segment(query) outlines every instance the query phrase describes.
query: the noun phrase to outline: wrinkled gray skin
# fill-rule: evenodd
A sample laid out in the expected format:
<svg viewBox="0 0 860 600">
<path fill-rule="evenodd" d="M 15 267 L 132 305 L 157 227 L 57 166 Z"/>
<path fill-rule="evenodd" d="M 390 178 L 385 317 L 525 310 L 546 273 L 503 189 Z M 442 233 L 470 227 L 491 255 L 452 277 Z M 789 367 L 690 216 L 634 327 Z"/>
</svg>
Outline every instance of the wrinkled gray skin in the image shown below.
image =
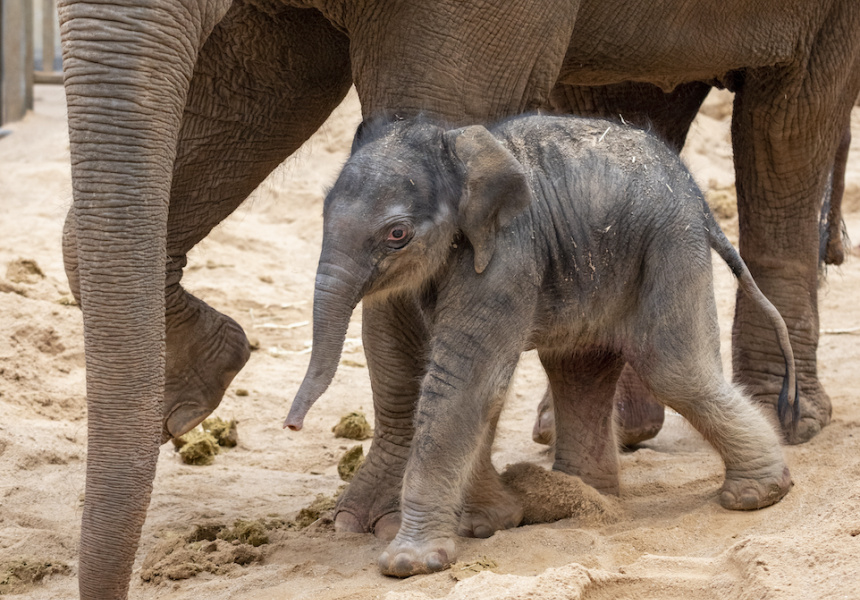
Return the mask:
<svg viewBox="0 0 860 600">
<path fill-rule="evenodd" d="M 786 385 L 794 389 L 794 364 L 787 330 L 777 310 L 760 294 L 743 262 L 720 231 L 690 175 L 672 151 L 647 133 L 600 120 L 531 116 L 509 120 L 490 131 L 479 125 L 449 132 L 422 120 L 390 124 L 353 154 L 325 201 L 323 246 L 316 280 L 312 358 L 285 425 L 300 430 L 306 411 L 329 385 L 338 365 L 350 315 L 359 300 L 372 307 L 408 295 L 421 307 L 430 341 L 415 416 L 415 432 L 403 480 L 400 530 L 378 561 L 383 572 L 398 577 L 441 570 L 455 560 L 454 534 L 481 519 L 465 501 L 475 495 L 473 473 L 486 485 L 489 448 L 502 402 L 521 351 L 536 348 L 549 377 L 558 424 L 554 468 L 579 477 L 604 492 L 618 493 L 619 483 L 612 413 L 616 382 L 627 360 L 656 399 L 685 416 L 719 452 L 727 470 L 719 501 L 728 509 L 754 509 L 774 504 L 788 492 L 791 481 L 774 428 L 747 396 L 723 378 L 711 271 L 711 246 L 727 260 L 744 288 L 776 330 L 788 369 Z"/>
<path fill-rule="evenodd" d="M 662 427 L 664 420 L 664 407 L 651 396 L 646 387 L 629 364 L 625 364 L 616 384 L 615 399 L 615 416 L 617 437 L 620 445 L 631 449 L 641 442 L 655 437 Z M 537 444 L 552 445 L 555 440 L 555 422 L 551 391 L 548 387 L 537 408 L 537 416 L 533 427 L 532 438 Z"/>
<path fill-rule="evenodd" d="M 710 86 L 724 86 L 736 93 L 732 124 L 742 254 L 755 278 L 789 323 L 797 362 L 802 420 L 787 439 L 794 444 L 808 440 L 830 421 L 831 403 L 817 376 L 818 215 L 838 160 L 836 152 L 860 88 L 860 4 L 855 0 L 634 0 L 612 3 L 595 0 L 433 0 L 59 0 L 68 111 L 74 204 L 65 227 L 63 251 L 70 282 L 83 310 L 87 369 L 88 431 L 87 469 L 78 572 L 82 598 L 124 598 L 151 492 L 160 442 L 189 429 L 218 405 L 226 385 L 248 357 L 247 339 L 236 323 L 186 292 L 180 282 L 188 251 L 231 212 L 320 125 L 355 82 L 364 115 L 429 113 L 454 125 L 484 123 L 537 108 L 616 117 L 651 126 L 678 149 Z M 407 297 L 394 302 L 365 309 L 363 319 L 376 416 L 375 437 L 365 466 L 346 492 L 334 520 L 338 530 L 396 532 L 399 489 L 412 434 L 412 417 L 427 344 L 419 311 Z M 764 406 L 774 407 L 780 386 L 781 357 L 769 326 L 753 303 L 739 295 L 733 338 L 733 375 Z M 390 356 L 411 356 L 392 367 Z M 388 372 L 411 373 L 405 382 Z"/>
</svg>

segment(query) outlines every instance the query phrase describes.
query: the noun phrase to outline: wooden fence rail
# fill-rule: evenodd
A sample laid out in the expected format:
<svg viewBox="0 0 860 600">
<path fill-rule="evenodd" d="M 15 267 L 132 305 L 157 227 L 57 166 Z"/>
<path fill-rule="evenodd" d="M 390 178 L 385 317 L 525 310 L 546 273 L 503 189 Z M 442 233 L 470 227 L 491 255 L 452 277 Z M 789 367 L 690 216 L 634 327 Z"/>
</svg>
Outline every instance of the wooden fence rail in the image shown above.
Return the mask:
<svg viewBox="0 0 860 600">
<path fill-rule="evenodd" d="M 0 0 L 0 124 L 22 118 L 26 111 L 33 108 L 33 83 L 62 83 L 62 77 L 59 54 L 56 0 Z M 40 68 L 36 70 L 37 63 Z"/>
</svg>

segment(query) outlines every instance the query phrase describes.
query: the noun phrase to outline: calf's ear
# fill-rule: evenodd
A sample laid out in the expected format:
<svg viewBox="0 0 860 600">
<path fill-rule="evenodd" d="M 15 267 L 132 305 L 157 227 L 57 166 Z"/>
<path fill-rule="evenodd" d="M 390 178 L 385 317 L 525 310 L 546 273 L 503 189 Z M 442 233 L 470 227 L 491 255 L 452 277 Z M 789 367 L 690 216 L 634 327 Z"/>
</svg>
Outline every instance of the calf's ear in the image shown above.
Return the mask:
<svg viewBox="0 0 860 600">
<path fill-rule="evenodd" d="M 458 211 L 459 226 L 474 248 L 476 272 L 481 273 L 487 266 L 495 250 L 497 232 L 528 207 L 532 198 L 526 175 L 522 166 L 506 148 L 483 126 L 477 125 L 446 132 L 446 143 L 455 161 L 459 163 L 464 179 Z"/>
</svg>

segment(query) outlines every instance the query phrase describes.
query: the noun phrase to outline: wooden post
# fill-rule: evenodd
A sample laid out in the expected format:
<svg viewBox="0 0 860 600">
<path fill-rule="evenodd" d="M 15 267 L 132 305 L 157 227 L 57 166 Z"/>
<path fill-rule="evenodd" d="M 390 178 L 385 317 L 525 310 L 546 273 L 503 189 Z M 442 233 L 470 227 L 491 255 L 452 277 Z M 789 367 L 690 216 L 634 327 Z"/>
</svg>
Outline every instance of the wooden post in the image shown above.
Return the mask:
<svg viewBox="0 0 860 600">
<path fill-rule="evenodd" d="M 63 71 L 55 71 L 54 64 L 56 53 L 56 41 L 57 9 L 55 0 L 41 0 L 42 42 L 42 53 L 41 70 L 35 71 L 35 83 L 42 84 L 63 84 Z"/>
<path fill-rule="evenodd" d="M 55 44 L 54 41 L 54 22 L 57 15 L 54 0 L 42 0 L 42 61 L 41 70 L 44 72 L 50 72 L 54 71 Z"/>
<path fill-rule="evenodd" d="M 34 80 L 33 57 L 33 7 L 32 0 L 0 0 L 0 124 L 22 118 L 28 109 L 33 108 L 33 84 Z"/>
</svg>

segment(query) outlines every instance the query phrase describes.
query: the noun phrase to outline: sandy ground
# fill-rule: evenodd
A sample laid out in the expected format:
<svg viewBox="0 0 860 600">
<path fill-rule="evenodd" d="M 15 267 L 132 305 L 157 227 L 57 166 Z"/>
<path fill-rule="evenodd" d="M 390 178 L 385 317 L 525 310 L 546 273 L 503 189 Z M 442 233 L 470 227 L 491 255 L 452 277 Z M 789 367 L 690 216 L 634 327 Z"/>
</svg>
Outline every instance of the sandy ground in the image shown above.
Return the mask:
<svg viewBox="0 0 860 600">
<path fill-rule="evenodd" d="M 341 415 L 353 410 L 373 411 L 357 320 L 350 329 L 347 349 L 334 384 L 313 409 L 302 432 L 283 431 L 280 425 L 308 362 L 312 285 L 320 243 L 322 196 L 344 160 L 358 116 L 356 99 L 351 96 L 307 146 L 267 180 L 248 202 L 194 251 L 185 281 L 190 291 L 237 319 L 260 348 L 234 382 L 215 415 L 239 420 L 240 446 L 221 453 L 209 467 L 184 465 L 169 444 L 162 448 L 154 492 L 131 584 L 131 598 L 264 600 L 279 598 L 424 600 L 431 598 L 768 598 L 773 599 L 860 598 L 860 338 L 857 333 L 826 333 L 860 327 L 860 261 L 853 257 L 841 268 L 831 268 L 820 293 L 821 315 L 820 373 L 834 404 L 833 423 L 809 444 L 785 449 L 796 485 L 786 498 L 773 508 L 747 513 L 725 511 L 716 501 L 723 471 L 718 457 L 680 417 L 671 413 L 660 436 L 622 457 L 620 519 L 602 525 L 581 517 L 500 532 L 487 540 L 460 540 L 460 561 L 489 565 L 491 570 L 467 578 L 481 566 L 400 581 L 379 575 L 374 561 L 385 545 L 369 535 L 337 535 L 323 522 L 301 530 L 280 527 L 319 494 L 332 495 L 340 487 L 337 460 L 354 442 L 335 438 L 330 430 Z M 31 598 L 69 598 L 76 595 L 77 548 L 84 487 L 86 421 L 81 314 L 70 302 L 60 255 L 60 231 L 70 199 L 69 158 L 62 88 L 39 86 L 35 113 L 7 127 L 13 133 L 0 141 L 0 594 L 15 592 Z M 145 559 L 177 563 L 200 550 L 205 541 L 165 557 L 165 548 L 196 524 L 216 521 L 228 525 L 239 519 L 261 519 L 270 527 L 268 543 L 251 552 L 250 565 L 226 564 L 178 581 L 164 575 L 143 581 Z M 524 356 L 501 423 L 494 459 L 499 469 L 522 460 L 549 466 L 545 449 L 530 440 L 534 411 L 545 381 L 534 355 Z M 733 179 L 728 131 L 730 95 L 712 95 L 696 124 L 684 155 L 698 180 L 713 193 L 732 194 Z M 727 369 L 734 283 L 726 266 L 714 265 Z M 848 179 L 847 207 L 860 210 L 860 109 L 854 109 L 855 144 Z M 860 212 L 847 213 L 848 230 L 860 240 Z M 19 259 L 35 260 L 44 275 L 21 273 Z M 220 541 L 209 544 L 219 556 L 239 548 Z M 49 573 L 39 583 L 19 585 L 33 571 Z M 724 224 L 731 236 L 737 227 L 729 218 Z"/>
</svg>

